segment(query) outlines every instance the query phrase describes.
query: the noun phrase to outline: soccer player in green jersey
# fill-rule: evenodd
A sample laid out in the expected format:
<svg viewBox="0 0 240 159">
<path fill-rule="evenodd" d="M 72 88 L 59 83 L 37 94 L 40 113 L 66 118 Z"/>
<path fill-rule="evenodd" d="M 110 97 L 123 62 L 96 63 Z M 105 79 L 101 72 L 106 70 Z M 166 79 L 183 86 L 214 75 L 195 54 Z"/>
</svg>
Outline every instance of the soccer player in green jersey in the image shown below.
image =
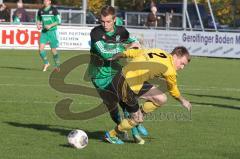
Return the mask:
<svg viewBox="0 0 240 159">
<path fill-rule="evenodd" d="M 110 84 L 115 74 L 121 70 L 121 66 L 116 60 L 112 63 L 105 60 L 114 55 L 123 51 L 128 48 L 138 47 L 139 49 L 140 45 L 136 40 L 129 37 L 129 32 L 122 26 L 116 25 L 116 20 L 115 9 L 110 6 L 104 6 L 101 11 L 101 25 L 97 26 L 91 30 L 90 37 L 91 35 L 91 59 L 89 67 L 89 73 L 93 84 L 96 88 L 104 103 L 107 107 L 110 113 L 112 120 L 117 124 L 121 122 L 121 121 L 117 105 L 112 105 L 112 103 L 108 101 L 109 94 L 108 93 L 112 90 L 108 90 Z M 148 135 L 146 130 L 141 124 L 137 127 L 132 129 L 133 136 L 137 142 L 145 142 L 138 133 L 138 131 L 144 135 Z M 126 105 L 125 103 L 120 101 L 119 104 L 123 109 Z M 124 113 L 127 114 L 127 112 Z"/>
<path fill-rule="evenodd" d="M 59 14 L 56 8 L 51 5 L 51 0 L 44 0 L 43 2 L 44 6 L 40 9 L 38 11 L 36 19 L 37 23 L 37 28 L 42 30 L 41 33 L 39 44 L 39 52 L 40 56 L 42 59 L 44 64 L 43 71 L 45 72 L 50 65 L 48 60 L 46 51 L 44 49 L 46 44 L 49 43 L 55 64 L 55 71 L 60 71 L 60 67 L 59 69 L 60 64 L 59 55 L 56 48 L 58 48 L 59 44 L 57 29 L 57 24 L 58 26 L 61 22 L 61 19 Z"/>
</svg>

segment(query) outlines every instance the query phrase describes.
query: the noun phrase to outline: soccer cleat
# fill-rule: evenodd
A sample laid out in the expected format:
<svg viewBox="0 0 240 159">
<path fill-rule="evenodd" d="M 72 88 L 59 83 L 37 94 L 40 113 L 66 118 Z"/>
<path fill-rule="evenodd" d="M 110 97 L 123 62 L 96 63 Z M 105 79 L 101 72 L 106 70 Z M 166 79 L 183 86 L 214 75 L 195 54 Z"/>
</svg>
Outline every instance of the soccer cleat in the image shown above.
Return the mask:
<svg viewBox="0 0 240 159">
<path fill-rule="evenodd" d="M 132 135 L 135 142 L 142 145 L 145 143 L 144 139 L 142 139 L 139 133 L 137 128 L 135 127 L 131 129 Z"/>
<path fill-rule="evenodd" d="M 148 132 L 146 128 L 141 124 L 140 124 L 136 126 L 137 129 L 140 134 L 144 136 L 148 136 Z"/>
<path fill-rule="evenodd" d="M 50 66 L 49 62 L 48 64 L 44 64 L 43 71 L 44 72 L 46 72 L 48 67 Z"/>
<path fill-rule="evenodd" d="M 138 144 L 142 145 L 145 144 L 145 140 L 140 137 L 142 136 L 138 135 L 133 135 L 134 141 Z"/>
<path fill-rule="evenodd" d="M 119 133 L 117 136 L 122 140 L 129 140 L 129 137 L 127 132 L 121 132 L 123 133 Z"/>
<path fill-rule="evenodd" d="M 139 137 L 139 133 L 137 128 L 135 127 L 134 126 L 131 130 L 132 134 L 132 136 L 134 136 L 138 135 Z"/>
<path fill-rule="evenodd" d="M 106 132 L 104 137 L 104 141 L 105 140 L 110 143 L 113 144 L 124 144 L 124 142 L 120 139 L 117 137 L 111 137 L 109 133 L 110 132 Z"/>
</svg>

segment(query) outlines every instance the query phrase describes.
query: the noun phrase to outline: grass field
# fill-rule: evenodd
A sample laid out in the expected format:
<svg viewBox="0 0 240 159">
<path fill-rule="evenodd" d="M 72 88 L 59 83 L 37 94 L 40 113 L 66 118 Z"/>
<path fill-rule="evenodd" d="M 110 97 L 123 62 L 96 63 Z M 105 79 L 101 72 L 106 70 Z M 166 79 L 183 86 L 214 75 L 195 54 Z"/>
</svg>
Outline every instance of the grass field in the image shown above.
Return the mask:
<svg viewBox="0 0 240 159">
<path fill-rule="evenodd" d="M 73 103 L 70 108 L 74 112 L 79 112 L 93 108 L 100 104 L 101 100 L 97 98 L 76 94 L 61 93 L 50 87 L 49 82 L 49 76 L 52 71 L 44 72 L 41 71 L 41 62 L 39 57 L 35 51 L 26 51 L 0 50 L 0 130 L 1 134 L 0 141 L 0 159 L 73 159 L 80 158 L 85 159 L 100 158 L 111 159 L 116 158 L 131 159 L 135 158 L 190 159 L 238 159 L 240 155 L 240 123 L 240 77 L 239 72 L 240 64 L 239 60 L 233 59 L 226 59 L 195 57 L 187 68 L 179 73 L 179 86 L 184 96 L 191 100 L 193 105 L 193 110 L 191 115 L 174 100 L 170 96 L 168 103 L 162 108 L 147 117 L 144 124 L 151 134 L 146 139 L 145 145 L 141 145 L 135 144 L 130 141 L 123 145 L 113 145 L 103 142 L 101 138 L 105 131 L 113 128 L 114 124 L 110 119 L 109 115 L 105 114 L 88 120 L 64 120 L 57 116 L 55 112 L 55 106 L 58 101 L 67 97 L 73 99 Z M 66 138 L 67 134 L 72 130 L 77 128 L 86 131 L 89 137 L 89 145 L 84 149 L 78 150 L 68 146 Z M 81 85 L 92 87 L 90 83 L 82 79 L 85 73 L 86 65 L 81 65 L 70 72 L 64 81 L 69 84 Z M 60 53 L 63 62 L 73 57 L 85 52 L 77 51 L 63 52 Z"/>
</svg>

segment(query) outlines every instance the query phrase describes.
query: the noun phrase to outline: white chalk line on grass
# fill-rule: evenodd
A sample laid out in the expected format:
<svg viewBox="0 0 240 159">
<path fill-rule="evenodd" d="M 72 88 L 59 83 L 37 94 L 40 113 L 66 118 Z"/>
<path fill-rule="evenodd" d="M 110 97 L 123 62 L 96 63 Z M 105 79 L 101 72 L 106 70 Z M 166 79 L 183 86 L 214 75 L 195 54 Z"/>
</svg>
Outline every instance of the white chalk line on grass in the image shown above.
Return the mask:
<svg viewBox="0 0 240 159">
<path fill-rule="evenodd" d="M 5 101 L 0 101 L 0 103 L 10 103 L 8 104 L 12 103 L 25 104 L 32 104 L 30 103 L 35 104 L 55 104 L 59 101 L 25 101 L 27 100 L 23 101 L 17 101 L 11 100 L 7 100 Z M 72 105 L 76 105 L 74 104 L 81 105 L 93 105 L 97 106 L 97 105 L 101 104 L 101 102 L 97 103 L 89 102 L 82 102 L 84 103 L 80 102 L 73 102 Z M 198 104 L 192 104 L 194 108 L 195 106 L 199 107 L 197 106 L 201 107 L 205 107 L 214 106 L 214 103 L 213 105 L 209 104 L 208 105 L 202 104 L 204 105 Z M 175 107 L 183 107 L 179 104 L 173 104 L 175 105 L 171 104 L 171 105 L 166 104 L 166 106 Z M 240 105 L 239 106 L 240 108 Z"/>
<path fill-rule="evenodd" d="M 20 79 L 18 78 L 23 79 L 37 79 L 35 80 L 43 79 L 41 80 L 46 79 L 48 79 L 48 77 L 39 77 L 25 76 L 5 76 L 2 75 L 1 74 L 0 79 L 3 78 L 7 78 L 14 79 L 12 78 L 16 79 Z"/>
<path fill-rule="evenodd" d="M 30 103 L 37 104 L 55 104 L 59 101 L 25 101 L 27 100 L 21 101 L 7 100 L 3 101 L 0 101 L 0 103 L 12 103 L 27 104 L 32 104 Z M 94 104 L 100 104 L 100 102 L 98 103 L 88 102 L 90 103 L 85 102 L 83 103 L 77 102 L 79 103 L 74 102 L 76 103 L 73 102 L 73 104 L 87 104 L 85 105 Z"/>
<path fill-rule="evenodd" d="M 5 87 L 3 86 L 10 87 L 50 87 L 50 85 L 48 84 L 12 84 L 4 83 L 0 83 L 0 88 L 1 86 Z M 77 83 L 67 83 L 65 84 L 73 85 L 86 86 L 90 86 L 88 84 L 84 84 L 82 83 L 81 85 Z"/>
<path fill-rule="evenodd" d="M 6 101 L 0 101 L 0 103 L 12 103 L 27 104 L 33 103 L 36 104 L 52 104 L 57 102 L 49 101 L 20 101 L 8 100 Z"/>
<path fill-rule="evenodd" d="M 14 87 L 49 87 L 49 85 L 43 84 L 6 84 L 8 83 L 1 84 L 0 82 L 0 86 Z"/>
<path fill-rule="evenodd" d="M 220 87 L 213 86 L 206 88 L 199 88 L 195 87 L 195 88 L 191 86 L 180 85 L 181 90 L 198 91 L 225 91 L 240 92 L 240 88 L 236 88 Z M 16 84 L 4 83 L 0 83 L 0 87 L 6 87 L 4 86 L 9 87 L 51 87 L 47 84 Z M 79 83 L 66 83 L 69 84 L 73 84 L 80 85 Z M 87 84 L 83 84 L 82 82 L 81 86 L 88 86 Z"/>
</svg>

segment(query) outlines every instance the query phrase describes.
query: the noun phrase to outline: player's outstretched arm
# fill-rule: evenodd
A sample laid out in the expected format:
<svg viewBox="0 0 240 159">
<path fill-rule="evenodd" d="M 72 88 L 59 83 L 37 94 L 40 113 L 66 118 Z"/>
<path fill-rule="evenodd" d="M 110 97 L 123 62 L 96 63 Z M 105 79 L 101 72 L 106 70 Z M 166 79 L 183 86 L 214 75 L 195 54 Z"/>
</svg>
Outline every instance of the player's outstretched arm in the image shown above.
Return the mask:
<svg viewBox="0 0 240 159">
<path fill-rule="evenodd" d="M 180 102 L 182 106 L 188 109 L 188 111 L 191 111 L 192 107 L 191 103 L 183 97 L 181 95 L 180 97 L 176 99 Z"/>
<path fill-rule="evenodd" d="M 114 55 L 113 56 L 113 57 L 107 59 L 108 61 L 112 61 L 117 60 L 124 57 L 124 54 L 122 53 L 118 53 Z"/>
<path fill-rule="evenodd" d="M 118 54 L 113 55 L 113 57 L 107 59 L 111 61 L 120 59 L 121 58 L 132 58 L 142 55 L 140 54 L 144 52 L 144 50 L 140 49 L 129 49 L 121 53 L 116 53 Z"/>
<path fill-rule="evenodd" d="M 39 21 L 36 22 L 37 28 L 39 30 L 43 29 L 42 28 L 41 22 Z"/>
<path fill-rule="evenodd" d="M 140 49 L 141 48 L 141 44 L 138 42 L 134 42 L 130 43 L 126 45 L 125 46 L 126 50 L 129 49 Z"/>
</svg>

